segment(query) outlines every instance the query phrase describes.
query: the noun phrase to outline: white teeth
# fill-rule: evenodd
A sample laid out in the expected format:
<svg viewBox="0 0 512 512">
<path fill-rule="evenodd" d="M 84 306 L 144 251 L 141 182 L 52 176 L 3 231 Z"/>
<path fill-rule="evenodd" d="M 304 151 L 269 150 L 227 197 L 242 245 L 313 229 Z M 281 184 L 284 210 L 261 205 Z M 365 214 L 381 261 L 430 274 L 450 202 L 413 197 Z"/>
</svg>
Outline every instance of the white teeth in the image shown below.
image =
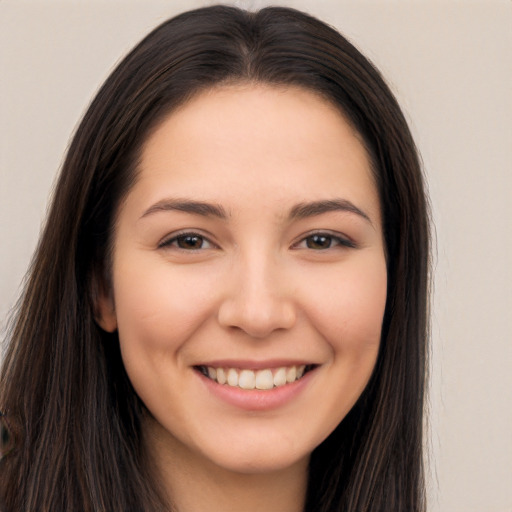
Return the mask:
<svg viewBox="0 0 512 512">
<path fill-rule="evenodd" d="M 288 383 L 294 382 L 296 380 L 297 376 L 297 370 L 295 366 L 292 366 L 287 369 L 286 375 L 286 379 Z"/>
<path fill-rule="evenodd" d="M 223 385 L 226 384 L 232 387 L 238 387 L 245 390 L 268 390 L 294 382 L 299 379 L 304 375 L 306 369 L 305 365 L 296 366 L 282 367 L 275 369 L 264 369 L 256 371 L 246 369 L 242 370 L 234 368 L 227 368 L 203 367 L 203 372 L 211 379 Z"/>
<path fill-rule="evenodd" d="M 228 381 L 227 380 L 224 370 L 221 368 L 217 368 L 216 371 L 216 379 L 219 384 L 224 384 Z"/>
<path fill-rule="evenodd" d="M 274 375 L 273 380 L 274 380 L 274 384 L 276 387 L 285 385 L 287 381 L 286 380 L 286 369 L 287 368 L 283 367 L 278 369 Z"/>
<path fill-rule="evenodd" d="M 269 369 L 265 370 L 261 370 L 256 373 L 256 380 L 255 387 L 261 390 L 272 389 L 274 386 L 272 371 Z"/>
<path fill-rule="evenodd" d="M 238 386 L 244 389 L 250 390 L 255 388 L 256 382 L 256 380 L 254 372 L 250 370 L 244 370 L 240 372 L 240 373 L 238 381 Z"/>
<path fill-rule="evenodd" d="M 238 373 L 236 369 L 231 368 L 228 370 L 227 377 L 227 383 L 231 386 L 235 387 L 238 386 Z"/>
</svg>

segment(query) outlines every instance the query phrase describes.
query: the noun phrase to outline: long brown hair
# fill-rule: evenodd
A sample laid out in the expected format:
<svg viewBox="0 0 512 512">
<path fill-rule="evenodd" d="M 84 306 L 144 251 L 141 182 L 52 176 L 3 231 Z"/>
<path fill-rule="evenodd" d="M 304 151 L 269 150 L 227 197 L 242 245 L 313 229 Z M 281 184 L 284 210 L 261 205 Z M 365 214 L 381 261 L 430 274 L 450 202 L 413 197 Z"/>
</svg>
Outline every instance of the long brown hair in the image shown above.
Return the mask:
<svg viewBox="0 0 512 512">
<path fill-rule="evenodd" d="M 108 276 L 113 227 L 117 208 L 135 180 L 141 145 L 162 118 L 199 91 L 221 83 L 243 81 L 296 85 L 319 93 L 339 108 L 361 136 L 373 165 L 383 213 L 388 272 L 388 292 L 379 356 L 372 378 L 360 399 L 338 428 L 311 455 L 306 512 L 376 511 L 415 512 L 425 511 L 422 452 L 422 432 L 426 361 L 429 233 L 427 208 L 422 175 L 415 145 L 397 102 L 374 66 L 338 32 L 316 19 L 291 8 L 266 8 L 253 14 L 233 7 L 215 6 L 185 13 L 162 24 L 139 43 L 111 74 L 91 104 L 73 138 L 55 190 L 47 221 L 35 254 L 13 326 L 1 374 L 0 408 L 6 416 L 15 445 L 0 463 L 0 496 L 7 512 L 50 511 L 120 511 L 169 510 L 155 486 L 142 448 L 141 417 L 145 408 L 131 387 L 122 363 L 117 335 L 104 333 L 94 321 L 97 289 Z"/>
</svg>

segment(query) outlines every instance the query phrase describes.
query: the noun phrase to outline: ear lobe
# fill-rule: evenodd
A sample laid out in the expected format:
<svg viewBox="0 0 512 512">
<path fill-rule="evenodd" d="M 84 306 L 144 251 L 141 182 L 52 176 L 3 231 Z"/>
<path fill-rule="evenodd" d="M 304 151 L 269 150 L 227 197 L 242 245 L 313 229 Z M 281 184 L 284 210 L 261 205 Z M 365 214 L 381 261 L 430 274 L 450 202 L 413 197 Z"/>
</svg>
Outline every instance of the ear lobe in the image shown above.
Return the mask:
<svg viewBox="0 0 512 512">
<path fill-rule="evenodd" d="M 94 318 L 96 322 L 104 331 L 112 333 L 117 330 L 117 319 L 111 287 L 107 287 L 104 282 L 98 282 L 98 278 L 92 280 L 91 293 L 92 291 L 92 302 L 94 306 Z"/>
<path fill-rule="evenodd" d="M 105 293 L 101 292 L 96 299 L 95 318 L 96 322 L 104 331 L 112 333 L 117 330 L 117 317 L 115 311 L 114 302 L 111 293 Z"/>
</svg>

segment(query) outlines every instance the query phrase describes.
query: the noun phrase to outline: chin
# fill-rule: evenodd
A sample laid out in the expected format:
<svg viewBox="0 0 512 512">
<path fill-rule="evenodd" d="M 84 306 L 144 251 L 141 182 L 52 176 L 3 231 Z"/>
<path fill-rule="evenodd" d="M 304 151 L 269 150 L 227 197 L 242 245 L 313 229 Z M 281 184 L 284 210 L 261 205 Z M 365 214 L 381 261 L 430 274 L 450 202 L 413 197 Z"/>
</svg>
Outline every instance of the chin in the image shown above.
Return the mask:
<svg viewBox="0 0 512 512">
<path fill-rule="evenodd" d="M 209 459 L 217 466 L 229 472 L 244 475 L 260 475 L 278 473 L 285 471 L 291 471 L 306 468 L 309 462 L 310 453 L 305 454 L 299 456 L 295 454 L 276 454 L 274 450 L 268 450 L 268 453 L 262 453 L 260 449 L 252 453 L 249 449 L 246 453 L 234 452 L 232 457 L 222 457 Z"/>
</svg>

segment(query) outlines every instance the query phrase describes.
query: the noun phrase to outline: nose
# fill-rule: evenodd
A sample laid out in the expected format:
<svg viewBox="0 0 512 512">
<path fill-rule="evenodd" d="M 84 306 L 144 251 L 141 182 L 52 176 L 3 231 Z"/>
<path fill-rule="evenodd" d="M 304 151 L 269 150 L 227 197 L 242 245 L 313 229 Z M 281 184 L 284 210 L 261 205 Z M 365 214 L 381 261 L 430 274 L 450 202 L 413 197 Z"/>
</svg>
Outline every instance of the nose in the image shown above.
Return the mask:
<svg viewBox="0 0 512 512">
<path fill-rule="evenodd" d="M 223 327 L 240 330 L 253 338 L 264 338 L 276 331 L 290 329 L 295 324 L 297 317 L 296 306 L 293 297 L 293 284 L 284 272 L 280 272 L 279 265 L 268 258 L 263 258 L 261 255 L 251 261 L 242 262 L 232 269 L 226 283 L 227 292 L 224 296 L 218 311 L 218 321 Z"/>
</svg>

